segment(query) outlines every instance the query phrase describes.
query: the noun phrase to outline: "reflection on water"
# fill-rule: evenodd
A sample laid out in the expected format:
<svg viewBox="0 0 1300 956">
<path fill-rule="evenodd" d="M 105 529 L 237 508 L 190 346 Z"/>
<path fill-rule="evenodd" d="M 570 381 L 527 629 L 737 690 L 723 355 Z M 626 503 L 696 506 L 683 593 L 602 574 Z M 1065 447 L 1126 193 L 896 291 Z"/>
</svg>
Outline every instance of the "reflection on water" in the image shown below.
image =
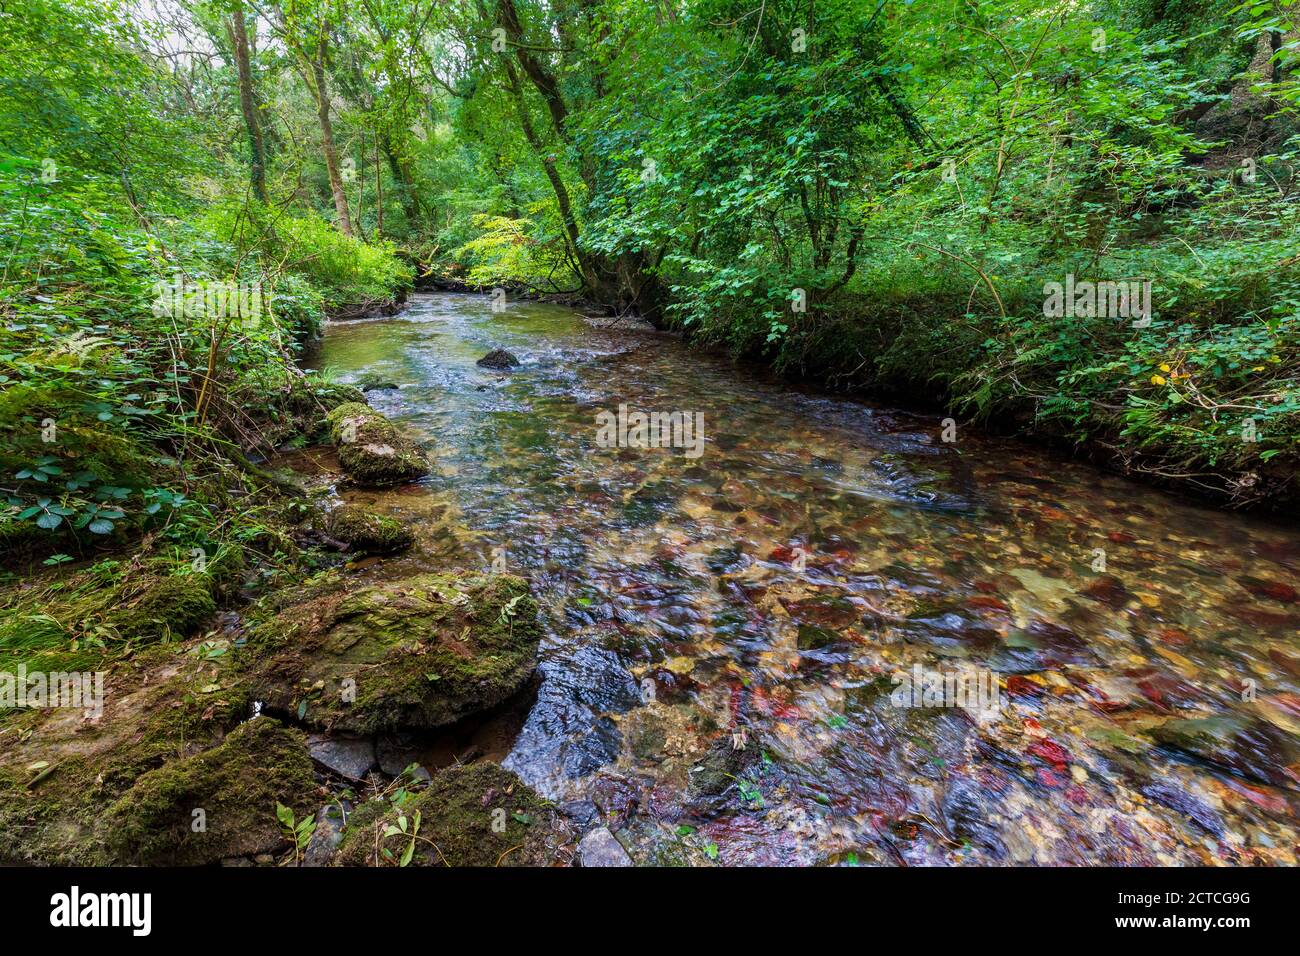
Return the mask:
<svg viewBox="0 0 1300 956">
<path fill-rule="evenodd" d="M 797 392 L 661 337 L 594 329 L 567 308 L 520 303 L 494 315 L 485 296 L 418 295 L 401 316 L 331 325 L 315 362 L 350 382 L 369 372 L 402 387 L 369 392 L 371 403 L 421 436 L 438 464 L 431 479 L 395 492 L 349 494 L 404 516 L 421 532 L 417 551 L 358 572 L 386 578 L 445 561 L 486 569 L 502 547 L 508 568 L 528 575 L 548 618 L 540 691 L 505 763 L 573 813 L 601 812 L 646 861 L 692 863 L 1296 863 L 1300 541 L 1293 530 L 1194 507 L 1154 490 L 966 432 L 945 445 L 938 420 Z M 703 414 L 706 448 L 698 459 L 680 450 L 599 447 L 596 416 L 623 403 L 633 410 Z M 946 706 L 894 706 L 895 676 L 992 672 L 1002 695 L 996 713 Z M 474 360 L 501 346 L 524 363 L 509 374 L 476 368 Z"/>
</svg>

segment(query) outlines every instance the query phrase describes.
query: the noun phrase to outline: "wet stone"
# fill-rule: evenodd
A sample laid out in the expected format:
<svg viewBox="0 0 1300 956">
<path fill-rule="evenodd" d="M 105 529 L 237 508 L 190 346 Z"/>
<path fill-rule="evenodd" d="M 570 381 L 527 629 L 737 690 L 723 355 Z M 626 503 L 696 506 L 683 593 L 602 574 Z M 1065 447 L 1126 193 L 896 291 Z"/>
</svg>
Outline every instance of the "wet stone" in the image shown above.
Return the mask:
<svg viewBox="0 0 1300 956">
<path fill-rule="evenodd" d="M 419 762 L 420 752 L 415 735 L 400 734 L 382 735 L 376 741 L 376 756 L 380 770 L 391 777 L 398 777 L 409 765 Z"/>
<path fill-rule="evenodd" d="M 705 559 L 706 566 L 716 574 L 720 574 L 739 569 L 748 561 L 739 544 L 727 547 L 720 547 L 711 552 Z"/>
<path fill-rule="evenodd" d="M 727 792 L 736 786 L 736 781 L 759 760 L 761 746 L 756 734 L 749 734 L 745 748 L 734 747 L 731 734 L 724 734 L 713 741 L 703 759 L 690 768 L 688 779 L 687 802 L 693 810 L 706 812 L 720 810 L 726 799 Z"/>
<path fill-rule="evenodd" d="M 640 688 L 614 652 L 596 647 L 586 647 L 578 651 L 566 666 L 563 680 L 579 702 L 597 711 L 612 712 L 623 712 L 641 704 Z"/>
<path fill-rule="evenodd" d="M 1004 641 L 1004 646 L 995 653 L 988 662 L 989 667 L 1003 673 L 1028 674 L 1065 665 L 1093 665 L 1097 663 L 1097 657 L 1080 637 L 1069 629 L 1046 621 L 1034 620 L 1028 628 L 1013 630 Z"/>
<path fill-rule="evenodd" d="M 344 812 L 350 812 L 350 804 L 344 803 L 341 809 L 338 804 L 331 803 L 322 807 L 316 816 L 316 827 L 304 853 L 302 866 L 316 867 L 329 865 L 342 838 L 344 827 Z"/>
<path fill-rule="evenodd" d="M 599 817 L 599 810 L 593 801 L 586 799 L 563 802 L 559 808 L 561 813 L 579 827 L 586 827 Z"/>
<path fill-rule="evenodd" d="M 1166 783 L 1152 783 L 1142 788 L 1142 793 L 1149 798 L 1185 815 L 1208 833 L 1217 837 L 1224 834 L 1224 824 L 1217 812 L 1202 800 L 1183 788 Z"/>
<path fill-rule="evenodd" d="M 495 369 L 508 369 L 520 365 L 518 358 L 508 351 L 503 349 L 495 349 L 475 362 L 480 367 Z"/>
<path fill-rule="evenodd" d="M 633 860 L 607 827 L 598 827 L 587 834 L 578 845 L 578 858 L 582 867 L 628 867 L 634 865 Z"/>
<path fill-rule="evenodd" d="M 564 763 L 565 776 L 573 780 L 582 777 L 617 759 L 622 743 L 622 738 L 616 724 L 609 717 L 602 717 L 594 723 L 590 729 L 572 742 L 565 754 Z"/>
<path fill-rule="evenodd" d="M 313 734 L 308 737 L 308 750 L 313 761 L 322 767 L 352 782 L 358 782 L 376 765 L 375 746 L 369 738 L 349 737 L 334 737 L 325 735 Z"/>
<path fill-rule="evenodd" d="M 1151 735 L 1158 743 L 1203 762 L 1273 786 L 1294 787 L 1294 782 L 1283 769 L 1294 761 L 1294 757 L 1278 732 L 1269 723 L 1233 714 L 1191 719 L 1173 719 L 1153 729 Z"/>
</svg>

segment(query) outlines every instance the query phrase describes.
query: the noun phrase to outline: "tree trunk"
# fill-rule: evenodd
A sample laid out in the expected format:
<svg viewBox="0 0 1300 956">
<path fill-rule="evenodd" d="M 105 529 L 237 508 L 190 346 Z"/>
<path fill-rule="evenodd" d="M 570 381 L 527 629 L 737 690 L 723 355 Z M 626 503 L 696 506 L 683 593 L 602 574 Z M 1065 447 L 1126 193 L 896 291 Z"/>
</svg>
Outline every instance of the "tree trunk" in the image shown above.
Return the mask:
<svg viewBox="0 0 1300 956">
<path fill-rule="evenodd" d="M 376 234 L 376 239 L 382 241 L 383 237 L 383 204 L 382 171 L 380 156 L 379 137 L 376 133 L 374 153 L 374 165 L 376 200 L 376 213 L 377 217 Z"/>
<path fill-rule="evenodd" d="M 248 39 L 243 8 L 243 0 L 235 0 L 231 28 L 237 72 L 240 105 L 249 141 L 251 156 L 250 179 L 252 190 L 256 199 L 263 203 L 268 201 L 265 182 L 265 151 L 260 124 L 256 109 Z"/>
<path fill-rule="evenodd" d="M 317 110 L 322 136 L 322 147 L 337 217 L 337 226 L 345 235 L 354 236 L 354 230 L 349 213 L 348 204 L 339 167 L 330 114 L 330 104 L 325 69 L 326 41 L 323 35 L 311 64 L 317 102 Z"/>
<path fill-rule="evenodd" d="M 384 130 L 379 137 L 379 142 L 397 189 L 398 198 L 406 217 L 408 230 L 414 233 L 421 219 L 421 208 L 410 171 L 405 162 L 397 155 L 388 132 Z"/>
<path fill-rule="evenodd" d="M 613 257 L 584 250 L 581 245 L 580 229 L 571 196 L 558 171 L 554 157 L 532 123 L 524 95 L 523 77 L 527 78 L 546 106 L 555 136 L 561 143 L 573 143 L 567 126 L 568 110 L 556 78 L 544 63 L 533 55 L 522 33 L 522 26 L 513 0 L 499 0 L 498 11 L 503 26 L 514 46 L 514 57 L 520 71 L 508 60 L 502 61 L 509 89 L 515 101 L 522 132 L 541 162 L 557 202 L 571 256 L 577 268 L 587 296 L 597 303 L 622 312 L 633 311 L 658 328 L 664 327 L 662 284 L 649 271 L 644 252 L 627 252 Z M 578 172 L 591 193 L 596 190 L 595 165 L 586 150 L 578 150 Z"/>
</svg>

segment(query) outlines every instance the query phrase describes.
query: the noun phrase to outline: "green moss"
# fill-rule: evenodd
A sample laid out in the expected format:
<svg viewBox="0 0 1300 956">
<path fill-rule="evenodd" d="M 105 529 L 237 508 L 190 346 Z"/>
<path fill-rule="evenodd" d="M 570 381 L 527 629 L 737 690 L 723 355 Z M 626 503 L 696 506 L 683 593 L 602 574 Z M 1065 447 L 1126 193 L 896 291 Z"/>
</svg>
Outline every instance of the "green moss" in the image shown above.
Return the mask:
<svg viewBox="0 0 1300 956">
<path fill-rule="evenodd" d="M 130 587 L 121 596 L 125 601 L 108 614 L 107 622 L 124 640 L 149 641 L 172 637 L 185 637 L 194 633 L 214 615 L 216 608 L 211 592 L 212 580 L 206 574 L 188 573 L 163 577 L 145 585 L 138 595 L 129 598 Z"/>
<path fill-rule="evenodd" d="M 391 378 L 372 371 L 368 371 L 360 374 L 357 378 L 355 384 L 363 392 L 372 390 L 395 389 L 399 387 Z"/>
<path fill-rule="evenodd" d="M 297 714 L 311 726 L 364 733 L 403 727 L 429 728 L 443 726 L 497 705 L 522 689 L 532 674 L 541 633 L 535 604 L 523 579 L 507 575 L 481 575 L 453 572 L 423 575 L 351 591 L 340 585 L 321 584 L 314 596 L 250 628 L 240 659 L 256 694 L 273 710 Z"/>
<path fill-rule="evenodd" d="M 413 537 L 410 531 L 396 519 L 374 513 L 358 506 L 344 504 L 329 515 L 329 532 L 332 537 L 350 546 L 353 551 L 366 554 L 385 554 L 400 551 L 410 547 L 413 542 Z"/>
<path fill-rule="evenodd" d="M 349 479 L 360 486 L 387 487 L 415 480 L 429 473 L 429 463 L 422 451 L 382 415 L 363 403 L 351 402 L 335 407 L 327 417 L 331 439 L 337 445 L 340 465 Z"/>
<path fill-rule="evenodd" d="M 185 638 L 197 632 L 211 620 L 216 608 L 212 592 L 220 581 L 232 590 L 243 556 L 236 551 L 209 565 L 208 571 L 174 574 L 175 564 L 170 559 L 152 558 L 121 565 L 112 564 L 71 572 L 52 571 L 37 579 L 0 590 L 0 660 L 9 654 L 15 663 L 36 653 L 56 653 L 94 646 L 111 652 L 127 640 L 137 646 L 163 639 Z"/>
<path fill-rule="evenodd" d="M 350 384 L 323 381 L 316 376 L 310 374 L 294 380 L 291 386 L 287 403 L 292 408 L 299 411 L 319 409 L 327 413 L 346 403 L 365 403 L 364 395 L 360 389 Z"/>
<path fill-rule="evenodd" d="M 18 711 L 0 729 L 5 744 L 0 749 L 0 834 L 0 861 L 68 865 L 102 865 L 119 861 L 103 822 L 106 808 L 151 771 L 220 743 L 223 732 L 248 714 L 252 703 L 244 688 L 230 677 L 223 660 L 209 660 L 168 645 L 147 649 L 128 662 L 117 662 L 104 679 L 104 714 L 88 722 L 80 710 L 56 709 Z"/>
<path fill-rule="evenodd" d="M 68 446 L 80 452 L 74 458 L 77 466 L 115 484 L 133 487 L 153 487 L 166 484 L 170 475 L 164 474 L 165 468 L 156 454 L 151 454 L 145 445 L 123 435 L 120 431 L 104 427 L 75 426 L 64 430 Z"/>
<path fill-rule="evenodd" d="M 128 863 L 194 865 L 215 862 L 223 858 L 269 851 L 281 843 L 280 825 L 275 814 L 277 802 L 293 808 L 298 815 L 309 812 L 318 802 L 311 763 L 303 734 L 265 717 L 242 723 L 217 747 L 169 763 L 142 776 L 108 810 L 102 829 L 113 857 Z M 197 829 L 195 810 L 201 812 L 202 827 Z"/>
<path fill-rule="evenodd" d="M 252 370 L 243 376 L 232 394 L 232 402 L 251 411 L 263 427 L 261 438 L 268 446 L 277 447 L 285 443 L 298 444 L 314 443 L 324 439 L 327 433 L 325 415 L 334 408 L 347 402 L 365 402 L 361 390 L 349 385 L 324 381 L 316 374 L 302 374 L 279 367 L 268 370 Z"/>
<path fill-rule="evenodd" d="M 556 860 L 554 847 L 559 843 L 554 810 L 513 773 L 489 762 L 465 767 L 447 768 L 434 777 L 426 790 L 399 808 L 383 802 L 373 802 L 360 806 L 350 817 L 339 851 L 338 863 L 352 866 L 397 865 L 415 833 L 415 849 L 409 865 L 471 867 L 552 865 Z M 384 836 L 386 830 L 404 816 L 407 822 L 407 833 Z"/>
</svg>

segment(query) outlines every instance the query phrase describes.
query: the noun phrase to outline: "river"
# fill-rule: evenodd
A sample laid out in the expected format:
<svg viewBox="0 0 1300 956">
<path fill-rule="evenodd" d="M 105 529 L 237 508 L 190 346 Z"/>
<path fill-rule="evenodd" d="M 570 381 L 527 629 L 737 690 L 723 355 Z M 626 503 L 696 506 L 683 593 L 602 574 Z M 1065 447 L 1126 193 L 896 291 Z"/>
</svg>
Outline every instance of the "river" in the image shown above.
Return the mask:
<svg viewBox="0 0 1300 956">
<path fill-rule="evenodd" d="M 1197 506 L 1160 491 L 961 426 L 945 443 L 940 419 L 804 391 L 657 334 L 595 327 L 567 307 L 517 302 L 494 314 L 488 296 L 418 294 L 395 317 L 331 323 L 311 363 L 348 382 L 368 374 L 401 386 L 368 392 L 370 402 L 427 443 L 436 464 L 433 476 L 398 491 L 345 493 L 401 517 L 417 531 L 418 546 L 404 557 L 359 563 L 355 573 L 386 578 L 442 565 L 504 568 L 529 577 L 546 619 L 540 686 L 517 711 L 478 734 L 484 750 L 575 816 L 601 812 L 642 861 L 741 864 L 1131 864 L 1296 863 L 1300 543 L 1294 529 Z M 600 447 L 598 414 L 628 410 L 703 415 L 702 448 Z M 494 347 L 514 352 L 523 364 L 509 373 L 478 368 L 474 362 Z M 953 688 L 965 686 L 965 706 L 953 706 Z"/>
</svg>

